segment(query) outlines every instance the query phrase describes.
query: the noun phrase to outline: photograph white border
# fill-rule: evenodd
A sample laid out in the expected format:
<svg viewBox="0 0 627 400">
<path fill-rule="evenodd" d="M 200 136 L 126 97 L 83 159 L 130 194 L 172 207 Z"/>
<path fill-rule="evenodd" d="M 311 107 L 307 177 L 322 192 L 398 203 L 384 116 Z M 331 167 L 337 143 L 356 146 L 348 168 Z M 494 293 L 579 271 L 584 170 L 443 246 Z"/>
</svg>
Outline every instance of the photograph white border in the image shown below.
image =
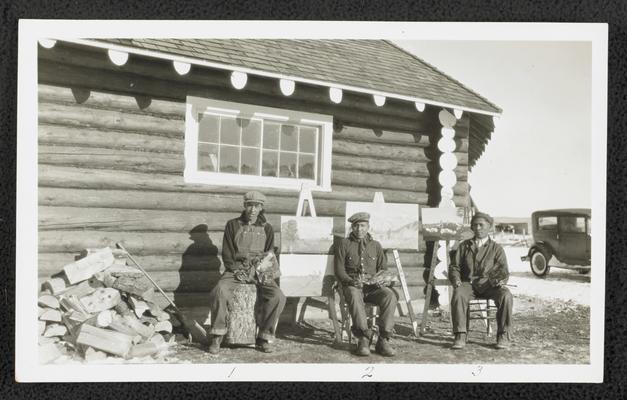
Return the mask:
<svg viewBox="0 0 627 400">
<path fill-rule="evenodd" d="M 17 196 L 16 203 L 16 294 L 15 379 L 20 382 L 169 381 L 364 381 L 501 382 L 603 382 L 604 333 L 606 182 L 608 24 L 490 23 L 398 23 L 376 22 L 238 21 L 44 20 L 19 20 L 18 45 Z M 493 41 L 496 37 L 500 41 L 583 41 L 592 43 L 592 212 L 594 216 L 592 230 L 592 263 L 596 266 L 591 271 L 590 365 L 466 364 L 206 364 L 39 365 L 37 351 L 37 204 L 37 48 L 39 39 L 54 38 L 94 38 L 98 37 L 157 37 L 180 38 L 206 37 L 223 38 L 333 38 L 412 40 Z"/>
</svg>

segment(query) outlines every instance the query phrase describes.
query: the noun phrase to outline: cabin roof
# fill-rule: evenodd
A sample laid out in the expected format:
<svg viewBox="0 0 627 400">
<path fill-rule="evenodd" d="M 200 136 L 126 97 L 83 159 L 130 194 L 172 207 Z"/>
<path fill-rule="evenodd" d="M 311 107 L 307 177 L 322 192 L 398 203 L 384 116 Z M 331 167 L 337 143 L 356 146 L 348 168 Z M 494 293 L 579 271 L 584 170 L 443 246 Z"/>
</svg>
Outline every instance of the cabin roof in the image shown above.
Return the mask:
<svg viewBox="0 0 627 400">
<path fill-rule="evenodd" d="M 443 103 L 490 113 L 502 113 L 500 108 L 456 80 L 415 56 L 388 41 L 382 40 L 341 40 L 243 39 L 104 39 L 104 41 L 120 45 L 173 54 L 260 71 L 326 82 L 423 99 L 427 101 Z"/>
</svg>

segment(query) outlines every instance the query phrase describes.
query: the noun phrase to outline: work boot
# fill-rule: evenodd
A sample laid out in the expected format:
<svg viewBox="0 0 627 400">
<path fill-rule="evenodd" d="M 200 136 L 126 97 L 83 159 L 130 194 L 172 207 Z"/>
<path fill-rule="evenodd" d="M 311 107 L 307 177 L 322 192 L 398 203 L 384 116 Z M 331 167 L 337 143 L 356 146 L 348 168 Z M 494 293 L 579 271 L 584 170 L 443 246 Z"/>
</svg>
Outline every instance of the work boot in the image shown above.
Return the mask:
<svg viewBox="0 0 627 400">
<path fill-rule="evenodd" d="M 267 340 L 259 338 L 257 338 L 256 342 L 256 346 L 255 346 L 257 350 L 266 353 L 271 353 L 275 350 L 274 349 L 270 342 Z"/>
<path fill-rule="evenodd" d="M 370 341 L 368 337 L 366 336 L 361 336 L 363 337 L 359 337 L 357 347 L 355 351 L 355 354 L 359 356 L 369 356 L 370 354 Z"/>
<path fill-rule="evenodd" d="M 496 348 L 499 349 L 508 349 L 510 344 L 509 339 L 509 334 L 506 332 L 502 333 L 498 333 L 497 336 Z"/>
<path fill-rule="evenodd" d="M 466 343 L 466 338 L 467 334 L 465 332 L 461 332 L 459 333 L 455 333 L 455 340 L 452 349 L 462 349 L 465 347 Z"/>
<path fill-rule="evenodd" d="M 392 357 L 396 355 L 396 353 L 392 348 L 390 344 L 390 339 L 388 338 L 379 337 L 376 344 L 375 349 L 376 352 L 381 355 L 387 357 Z"/>
<path fill-rule="evenodd" d="M 210 342 L 210 344 L 208 350 L 210 354 L 214 354 L 214 355 L 219 353 L 220 347 L 223 337 L 223 335 L 212 335 Z"/>
</svg>

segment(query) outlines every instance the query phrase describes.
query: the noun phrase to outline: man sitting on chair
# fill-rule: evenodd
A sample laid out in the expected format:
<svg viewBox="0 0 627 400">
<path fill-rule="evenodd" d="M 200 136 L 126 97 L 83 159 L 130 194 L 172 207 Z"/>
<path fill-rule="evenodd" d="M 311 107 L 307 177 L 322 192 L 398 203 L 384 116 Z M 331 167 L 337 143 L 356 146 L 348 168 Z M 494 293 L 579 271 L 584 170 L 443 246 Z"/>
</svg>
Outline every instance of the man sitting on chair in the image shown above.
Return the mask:
<svg viewBox="0 0 627 400">
<path fill-rule="evenodd" d="M 513 303 L 512 294 L 505 285 L 509 277 L 508 265 L 505 253 L 502 247 L 491 239 L 488 235 L 494 221 L 488 214 L 477 212 L 471 220 L 471 228 L 474 234 L 473 238 L 460 243 L 449 269 L 449 278 L 454 288 L 450 306 L 455 337 L 452 349 L 461 349 L 465 346 L 467 333 L 467 313 L 470 301 L 476 298 L 493 300 L 497 308 L 497 339 L 496 348 L 501 349 L 509 347 L 509 330 L 511 326 L 511 319 Z"/>
<path fill-rule="evenodd" d="M 373 276 L 378 272 L 386 269 L 386 257 L 379 242 L 373 239 L 368 232 L 370 215 L 365 212 L 359 212 L 347 219 L 351 224 L 351 232 L 348 238 L 343 238 L 335 248 L 334 266 L 335 274 L 341 285 L 352 320 L 352 334 L 359 339 L 355 354 L 361 356 L 368 356 L 370 352 L 371 331 L 368 326 L 365 308 L 365 302 L 375 305 L 379 307 L 379 337 L 375 348 L 376 352 L 384 356 L 394 357 L 395 353 L 389 344 L 394 325 L 394 312 L 398 299 L 396 294 L 391 288 L 379 284 L 373 285 L 364 285 L 364 281 Z"/>
<path fill-rule="evenodd" d="M 286 298 L 271 276 L 267 279 L 260 279 L 260 273 L 254 269 L 258 266 L 258 260 L 274 250 L 274 232 L 272 226 L 267 222 L 263 212 L 263 208 L 266 198 L 262 193 L 255 191 L 244 194 L 244 210 L 240 216 L 228 221 L 225 227 L 222 248 L 222 255 L 225 271 L 210 294 L 211 308 L 211 339 L 209 349 L 210 354 L 218 354 L 223 337 L 227 332 L 226 318 L 228 312 L 227 303 L 233 296 L 233 292 L 237 285 L 256 283 L 258 311 L 256 317 L 259 330 L 257 336 L 256 345 L 257 349 L 263 352 L 273 352 L 270 342 L 274 337 L 276 323 L 285 305 Z"/>
</svg>

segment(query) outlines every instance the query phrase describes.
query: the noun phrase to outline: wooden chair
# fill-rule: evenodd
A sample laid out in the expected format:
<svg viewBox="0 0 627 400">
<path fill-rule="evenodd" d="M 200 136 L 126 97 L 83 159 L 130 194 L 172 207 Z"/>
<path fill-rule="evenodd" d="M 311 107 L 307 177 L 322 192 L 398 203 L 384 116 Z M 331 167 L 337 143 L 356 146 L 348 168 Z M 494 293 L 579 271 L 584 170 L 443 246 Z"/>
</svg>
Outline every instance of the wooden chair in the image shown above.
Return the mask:
<svg viewBox="0 0 627 400">
<path fill-rule="evenodd" d="M 481 320 L 485 327 L 485 333 L 487 337 L 491 336 L 493 331 L 490 322 L 496 320 L 496 316 L 497 308 L 491 299 L 473 299 L 475 300 L 470 300 L 467 313 L 467 331 L 469 334 L 471 320 Z"/>
<path fill-rule="evenodd" d="M 352 344 L 352 330 L 351 332 L 352 322 L 343 291 L 340 284 L 336 283 L 333 288 L 338 294 L 340 299 L 339 304 L 341 316 L 340 331 L 340 341 L 343 340 L 345 331 L 347 336 L 348 342 Z M 378 315 L 378 306 L 369 303 L 365 303 L 368 326 L 371 331 L 371 335 L 369 339 L 372 343 L 375 333 L 378 333 L 378 328 L 376 322 Z"/>
</svg>

